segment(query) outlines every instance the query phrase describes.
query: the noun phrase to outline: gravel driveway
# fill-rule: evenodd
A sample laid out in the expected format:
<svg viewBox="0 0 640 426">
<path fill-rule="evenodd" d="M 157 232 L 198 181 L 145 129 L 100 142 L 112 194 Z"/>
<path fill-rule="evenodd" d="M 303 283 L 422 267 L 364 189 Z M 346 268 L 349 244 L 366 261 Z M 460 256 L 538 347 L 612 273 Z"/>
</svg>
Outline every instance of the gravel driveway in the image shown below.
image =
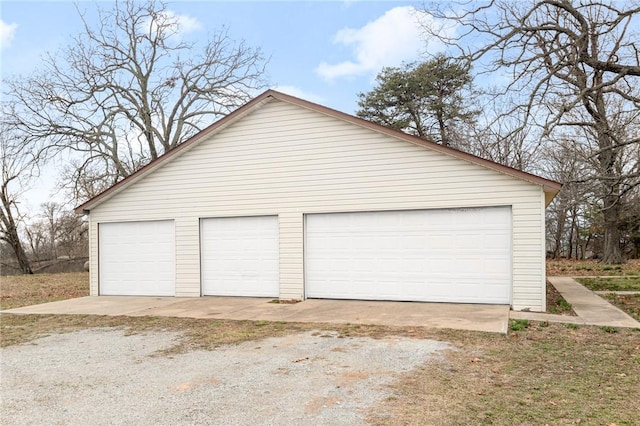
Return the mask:
<svg viewBox="0 0 640 426">
<path fill-rule="evenodd" d="M 398 374 L 411 370 L 450 347 L 447 343 L 398 337 L 381 339 L 340 337 L 330 333 L 311 332 L 221 347 L 211 351 L 200 350 L 178 355 L 158 355 L 156 351 L 172 347 L 180 335 L 173 333 L 138 334 L 126 336 L 122 330 L 106 329 L 89 329 L 73 333 L 49 336 L 27 344 L 5 348 L 0 351 L 2 412 L 0 420 L 3 425 L 38 424 L 102 425 L 106 424 L 149 425 L 202 424 L 300 425 L 305 424 L 355 425 L 363 423 L 364 412 L 389 395 L 385 385 L 393 382 Z"/>
</svg>

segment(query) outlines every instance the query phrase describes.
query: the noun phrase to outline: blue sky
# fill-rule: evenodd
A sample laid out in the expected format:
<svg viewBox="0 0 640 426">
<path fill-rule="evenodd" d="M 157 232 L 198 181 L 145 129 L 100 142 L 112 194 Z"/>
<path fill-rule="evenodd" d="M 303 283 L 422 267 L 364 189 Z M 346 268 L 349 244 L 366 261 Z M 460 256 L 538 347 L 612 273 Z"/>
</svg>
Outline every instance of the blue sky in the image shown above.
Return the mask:
<svg viewBox="0 0 640 426">
<path fill-rule="evenodd" d="M 384 66 L 398 65 L 403 61 L 412 61 L 420 58 L 426 47 L 425 41 L 421 40 L 417 17 L 411 9 L 417 2 L 325 1 L 308 2 L 262 1 L 247 2 L 203 1 L 174 1 L 168 3 L 171 11 L 185 19 L 185 30 L 190 38 L 205 41 L 208 35 L 226 25 L 232 38 L 236 40 L 244 39 L 250 46 L 260 46 L 270 59 L 267 69 L 269 80 L 274 88 L 350 113 L 357 109 L 357 93 L 371 89 L 376 74 Z M 1 25 L 0 32 L 2 46 L 0 53 L 2 75 L 30 73 L 45 52 L 53 52 L 69 43 L 71 36 L 81 31 L 81 22 L 72 2 L 63 1 L 51 2 L 2 1 L 0 8 Z M 94 18 L 97 5 L 103 8 L 110 7 L 109 2 L 98 3 L 83 1 L 78 3 L 78 7 L 86 12 L 90 22 Z"/>
<path fill-rule="evenodd" d="M 428 45 L 422 38 L 418 19 L 430 19 L 417 15 L 413 7 L 420 3 L 400 1 L 327 1 L 305 2 L 281 1 L 168 1 L 168 7 L 183 24 L 184 37 L 203 43 L 209 35 L 226 26 L 232 39 L 245 40 L 248 45 L 261 48 L 270 61 L 267 66 L 267 76 L 272 88 L 352 114 L 357 110 L 357 93 L 372 89 L 376 74 L 385 66 L 394 66 L 421 58 L 427 49 L 432 53 L 441 49 L 437 44 Z M 4 77 L 30 73 L 36 69 L 43 55 L 48 52 L 53 54 L 71 42 L 71 37 L 82 31 L 82 23 L 72 1 L 11 1 L 1 0 L 0 5 L 0 73 Z M 33 184 L 25 203 L 32 211 L 49 199 L 60 200 L 60 196 L 52 193 L 58 176 L 56 166 L 51 164 Z M 114 3 L 81 1 L 76 4 L 85 14 L 90 24 L 95 21 L 97 7 L 110 8 Z"/>
</svg>

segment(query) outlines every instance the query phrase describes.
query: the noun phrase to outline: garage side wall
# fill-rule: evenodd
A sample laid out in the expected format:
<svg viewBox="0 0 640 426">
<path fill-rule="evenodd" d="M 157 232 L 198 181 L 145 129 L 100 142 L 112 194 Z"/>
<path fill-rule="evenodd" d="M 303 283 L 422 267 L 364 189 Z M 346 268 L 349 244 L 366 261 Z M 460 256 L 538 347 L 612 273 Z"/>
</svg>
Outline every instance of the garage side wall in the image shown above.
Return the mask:
<svg viewBox="0 0 640 426">
<path fill-rule="evenodd" d="M 143 220 L 174 219 L 176 228 L 176 297 L 200 296 L 199 218 L 261 215 L 278 215 L 280 234 L 280 298 L 304 299 L 304 237 L 303 214 L 319 213 L 498 206 L 512 206 L 513 287 L 512 302 L 514 309 L 544 310 L 544 194 L 541 187 L 335 118 L 282 101 L 273 100 L 210 138 L 201 142 L 96 207 L 90 213 L 91 294 L 98 294 L 98 257 L 97 224 L 103 222 Z"/>
</svg>

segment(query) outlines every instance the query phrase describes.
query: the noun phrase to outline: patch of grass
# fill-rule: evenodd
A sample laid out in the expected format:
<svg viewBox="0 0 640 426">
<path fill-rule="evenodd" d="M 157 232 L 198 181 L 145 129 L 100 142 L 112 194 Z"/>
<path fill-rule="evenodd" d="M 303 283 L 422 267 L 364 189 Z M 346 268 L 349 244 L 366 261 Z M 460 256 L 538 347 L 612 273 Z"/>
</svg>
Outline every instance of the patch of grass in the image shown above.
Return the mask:
<svg viewBox="0 0 640 426">
<path fill-rule="evenodd" d="M 565 315 L 576 316 L 571 304 L 567 302 L 552 284 L 547 280 L 546 287 L 547 313 L 561 315 Z"/>
<path fill-rule="evenodd" d="M 572 311 L 572 305 L 569 303 L 563 298 L 558 301 L 557 310 L 558 313 L 562 313 L 570 311 Z"/>
<path fill-rule="evenodd" d="M 0 310 L 9 309 L 49 302 L 86 296 L 89 296 L 89 274 L 86 272 L 78 273 L 42 274 L 7 276 L 0 277 Z"/>
<path fill-rule="evenodd" d="M 592 291 L 636 291 L 640 292 L 640 277 L 623 277 L 601 278 L 595 277 L 597 278 L 577 278 L 576 280 Z"/>
<path fill-rule="evenodd" d="M 612 334 L 618 333 L 618 329 L 616 327 L 608 326 L 602 326 L 601 328 L 604 332 Z"/>
<path fill-rule="evenodd" d="M 552 276 L 613 276 L 640 275 L 640 259 L 632 259 L 621 265 L 609 265 L 601 263 L 596 260 L 587 260 L 581 261 L 562 259 L 551 260 L 551 259 L 546 261 L 547 275 Z"/>
<path fill-rule="evenodd" d="M 370 411 L 368 420 L 377 425 L 398 424 L 480 425 L 606 424 L 634 425 L 640 417 L 640 389 L 637 385 L 640 369 L 639 332 L 620 328 L 616 334 L 611 334 L 598 327 L 583 326 L 578 329 L 555 323 L 544 327 L 532 321 L 527 328 L 502 338 L 478 334 L 463 341 L 451 339 L 457 350 L 447 352 L 444 359 L 430 361 L 418 369 L 408 373 L 390 389 L 394 399 L 388 399 Z"/>
<path fill-rule="evenodd" d="M 177 331 L 182 337 L 176 346 L 158 354 L 168 356 L 196 349 L 211 350 L 218 346 L 318 329 L 319 335 L 330 335 L 381 338 L 388 336 L 401 336 L 450 342 L 453 349 L 407 373 L 390 386 L 390 397 L 371 409 L 368 420 L 376 424 L 414 424 L 460 425 L 465 424 L 633 424 L 640 416 L 640 388 L 636 385 L 640 373 L 640 332 L 621 328 L 613 334 L 599 327 L 530 322 L 516 322 L 524 327 L 507 335 L 416 327 L 388 327 L 352 324 L 338 325 L 327 324 L 239 321 L 160 317 L 121 317 L 78 315 L 23 315 L 1 314 L 0 319 L 0 346 L 6 346 L 28 342 L 43 336 L 93 327 L 123 328 L 128 333 Z M 53 292 L 51 284 L 58 276 L 44 283 L 31 282 L 36 288 L 43 286 L 52 293 L 43 295 L 26 285 L 21 290 L 11 287 L 8 292 L 3 278 L 0 295 L 17 306 L 33 304 L 35 300 L 58 300 L 66 297 Z M 58 287 L 64 295 L 75 294 L 66 283 Z M 630 299 L 640 309 L 640 297 Z"/>
<path fill-rule="evenodd" d="M 272 300 L 271 300 L 267 303 L 278 304 L 296 304 L 301 302 L 303 300 L 297 299 L 274 299 Z"/>
<path fill-rule="evenodd" d="M 127 324 L 121 317 L 113 317 L 82 315 L 28 315 L 0 314 L 0 347 L 5 347 L 13 345 L 26 343 L 41 337 L 43 337 L 53 334 L 67 333 L 82 329 L 96 327 L 121 327 Z"/>
<path fill-rule="evenodd" d="M 638 321 L 640 321 L 640 294 L 624 295 L 611 293 L 603 295 L 603 297 Z"/>
<path fill-rule="evenodd" d="M 603 271 L 619 270 L 621 270 L 622 269 L 620 265 L 614 265 L 616 266 L 608 265 L 607 265 L 602 268 Z"/>
<path fill-rule="evenodd" d="M 529 324 L 529 320 L 523 319 L 516 319 L 511 321 L 510 328 L 513 331 L 520 331 L 525 329 L 528 328 Z"/>
<path fill-rule="evenodd" d="M 188 318 L 154 317 L 101 316 L 93 315 L 30 315 L 2 314 L 0 343 L 2 347 L 29 342 L 40 337 L 58 333 L 66 333 L 93 327 L 121 328 L 132 334 L 150 331 L 169 331 L 182 333 L 184 337 L 177 346 L 166 352 L 170 353 L 184 352 L 193 349 L 212 349 L 223 344 L 231 344 L 273 336 L 277 336 L 306 330 L 317 329 L 319 325 L 259 321 L 204 320 Z"/>
</svg>

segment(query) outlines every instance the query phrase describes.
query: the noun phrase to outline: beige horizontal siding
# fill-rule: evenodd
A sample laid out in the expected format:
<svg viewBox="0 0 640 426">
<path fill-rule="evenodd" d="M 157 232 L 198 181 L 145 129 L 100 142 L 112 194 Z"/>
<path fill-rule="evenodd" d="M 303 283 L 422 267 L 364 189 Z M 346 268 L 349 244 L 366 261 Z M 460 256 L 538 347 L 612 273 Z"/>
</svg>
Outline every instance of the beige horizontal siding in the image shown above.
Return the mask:
<svg viewBox="0 0 640 426">
<path fill-rule="evenodd" d="M 543 229 L 542 188 L 494 171 L 309 110 L 280 101 L 273 100 L 215 135 L 200 143 L 114 196 L 91 211 L 92 230 L 95 222 L 162 219 L 176 219 L 176 255 L 177 295 L 196 296 L 200 294 L 199 269 L 199 218 L 256 215 L 279 215 L 281 298 L 300 298 L 304 296 L 303 214 L 315 213 L 495 206 L 512 205 L 514 287 L 513 292 L 513 308 L 541 309 L 544 303 L 540 290 L 545 270 L 539 254 L 545 252 L 541 235 Z M 97 240 L 91 239 L 92 266 L 97 269 Z M 97 275 L 92 274 L 92 293 L 97 292 Z"/>
<path fill-rule="evenodd" d="M 93 217 L 91 217 L 89 225 L 89 251 L 90 269 L 89 273 L 90 279 L 90 295 L 99 295 L 98 282 L 98 228 L 97 221 L 93 220 Z"/>
<path fill-rule="evenodd" d="M 181 218 L 176 219 L 175 225 L 176 237 L 176 297 L 196 297 L 201 295 L 200 282 L 200 225 L 199 218 L 193 217 Z"/>
<path fill-rule="evenodd" d="M 280 299 L 294 299 L 301 300 L 304 298 L 303 241 L 303 215 L 300 213 L 284 213 L 279 216 L 280 237 L 279 241 L 280 257 L 279 255 L 280 278 Z"/>
</svg>

